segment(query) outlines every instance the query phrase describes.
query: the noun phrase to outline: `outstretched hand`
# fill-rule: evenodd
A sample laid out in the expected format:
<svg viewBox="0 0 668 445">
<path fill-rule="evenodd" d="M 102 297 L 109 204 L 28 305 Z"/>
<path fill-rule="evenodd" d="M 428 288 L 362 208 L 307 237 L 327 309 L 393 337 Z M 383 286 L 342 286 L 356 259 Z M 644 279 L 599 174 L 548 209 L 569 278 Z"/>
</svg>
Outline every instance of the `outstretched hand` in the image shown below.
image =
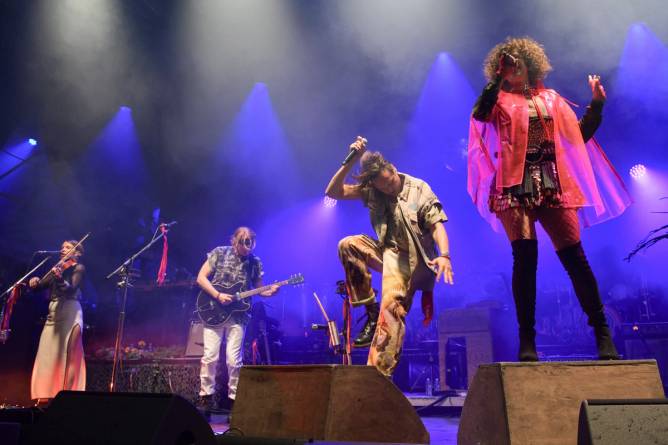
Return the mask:
<svg viewBox="0 0 668 445">
<path fill-rule="evenodd" d="M 605 90 L 600 80 L 600 76 L 596 75 L 588 75 L 588 81 L 592 91 L 592 101 L 605 102 L 606 98 L 607 98 Z"/>
<path fill-rule="evenodd" d="M 450 284 L 454 284 L 452 267 L 450 259 L 442 256 L 440 256 L 428 261 L 428 265 L 434 269 L 437 273 L 436 280 L 437 283 L 440 279 L 442 275 L 444 283 Z"/>
</svg>

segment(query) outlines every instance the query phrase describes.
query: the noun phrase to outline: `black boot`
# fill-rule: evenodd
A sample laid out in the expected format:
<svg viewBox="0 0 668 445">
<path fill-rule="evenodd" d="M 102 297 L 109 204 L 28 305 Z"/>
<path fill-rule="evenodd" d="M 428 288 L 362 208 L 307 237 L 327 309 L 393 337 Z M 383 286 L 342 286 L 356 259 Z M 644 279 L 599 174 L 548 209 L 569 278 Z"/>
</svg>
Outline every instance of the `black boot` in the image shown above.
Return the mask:
<svg viewBox="0 0 668 445">
<path fill-rule="evenodd" d="M 594 327 L 594 331 L 596 339 L 596 343 L 598 352 L 599 360 L 619 360 L 620 357 L 613 342 L 607 322 L 605 326 Z"/>
<path fill-rule="evenodd" d="M 209 394 L 211 395 L 198 396 L 196 403 L 196 407 L 199 412 L 205 417 L 208 422 L 211 418 L 211 413 L 215 408 L 215 394 Z"/>
<path fill-rule="evenodd" d="M 519 328 L 519 349 L 518 358 L 520 362 L 531 361 L 538 361 L 538 356 L 536 350 L 535 337 L 536 278 L 538 249 L 536 240 L 519 239 L 511 243 L 513 255 L 513 264 L 512 287 L 514 297 Z"/>
<path fill-rule="evenodd" d="M 535 336 L 535 330 L 531 332 L 527 332 L 520 330 L 519 335 L 519 345 L 518 360 L 521 362 L 533 362 L 538 361 L 538 356 L 536 351 Z"/>
<path fill-rule="evenodd" d="M 585 255 L 582 245 L 578 243 L 557 251 L 559 259 L 566 270 L 572 282 L 575 293 L 582 308 L 588 317 L 588 324 L 594 328 L 599 359 L 604 360 L 614 360 L 620 358 L 611 337 L 610 331 L 605 317 L 596 279 Z"/>
<path fill-rule="evenodd" d="M 362 330 L 355 339 L 353 343 L 353 347 L 366 347 L 370 345 L 372 341 L 376 328 L 379 315 L 379 303 L 375 302 L 365 306 L 367 318 L 367 320 Z"/>
</svg>

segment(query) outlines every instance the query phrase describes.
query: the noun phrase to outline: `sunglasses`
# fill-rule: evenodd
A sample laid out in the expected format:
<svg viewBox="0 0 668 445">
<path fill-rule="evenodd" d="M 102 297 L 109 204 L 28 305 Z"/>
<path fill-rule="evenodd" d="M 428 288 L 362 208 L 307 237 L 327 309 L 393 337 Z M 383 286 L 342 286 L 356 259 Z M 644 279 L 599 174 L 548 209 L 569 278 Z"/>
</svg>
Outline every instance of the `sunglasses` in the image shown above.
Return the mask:
<svg viewBox="0 0 668 445">
<path fill-rule="evenodd" d="M 251 248 L 254 246 L 255 242 L 255 240 L 250 238 L 245 238 L 241 240 L 239 240 L 239 243 L 247 248 Z"/>
</svg>

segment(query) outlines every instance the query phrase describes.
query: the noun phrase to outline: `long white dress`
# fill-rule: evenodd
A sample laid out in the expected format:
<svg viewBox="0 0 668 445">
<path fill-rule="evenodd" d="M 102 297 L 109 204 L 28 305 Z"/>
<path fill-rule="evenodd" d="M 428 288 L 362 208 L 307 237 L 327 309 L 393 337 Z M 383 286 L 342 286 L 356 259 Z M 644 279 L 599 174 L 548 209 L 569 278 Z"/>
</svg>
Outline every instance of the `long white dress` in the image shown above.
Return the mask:
<svg viewBox="0 0 668 445">
<path fill-rule="evenodd" d="M 83 330 L 83 317 L 81 305 L 79 301 L 81 294 L 79 289 L 84 269 L 83 265 L 78 264 L 64 272 L 62 283 L 55 280 L 39 284 L 41 288 L 48 287 L 51 298 L 46 322 L 42 331 L 33 369 L 31 384 L 31 399 L 46 399 L 53 398 L 60 390 L 85 390 L 86 380 L 86 371 L 82 339 L 82 335 L 78 336 L 75 344 L 69 345 L 73 330 L 78 326 L 81 334 Z"/>
</svg>

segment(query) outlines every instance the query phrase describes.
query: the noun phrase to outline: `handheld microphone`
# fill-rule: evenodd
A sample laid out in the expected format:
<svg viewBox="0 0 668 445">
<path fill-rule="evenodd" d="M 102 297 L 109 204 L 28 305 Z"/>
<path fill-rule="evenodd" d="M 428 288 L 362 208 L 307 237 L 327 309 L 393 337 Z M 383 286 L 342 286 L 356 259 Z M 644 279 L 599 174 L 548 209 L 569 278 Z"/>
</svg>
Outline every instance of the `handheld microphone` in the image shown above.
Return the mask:
<svg viewBox="0 0 668 445">
<path fill-rule="evenodd" d="M 351 149 L 344 160 L 343 159 L 342 165 L 346 165 L 347 164 L 353 159 L 357 152 L 356 150 L 352 149 Z M 366 145 L 367 141 L 365 138 L 362 138 L 363 144 Z"/>
<path fill-rule="evenodd" d="M 352 149 L 351 149 L 344 160 L 343 160 L 341 165 L 345 165 L 349 163 L 352 160 L 356 153 L 356 150 Z"/>
<path fill-rule="evenodd" d="M 504 52 L 501 57 L 502 57 L 502 63 L 504 66 L 515 67 L 517 66 L 519 61 L 518 58 L 509 53 Z"/>
<path fill-rule="evenodd" d="M 165 227 L 170 227 L 178 223 L 176 222 L 178 221 L 171 221 L 173 222 L 165 223 L 161 223 L 160 226 Z"/>
</svg>

